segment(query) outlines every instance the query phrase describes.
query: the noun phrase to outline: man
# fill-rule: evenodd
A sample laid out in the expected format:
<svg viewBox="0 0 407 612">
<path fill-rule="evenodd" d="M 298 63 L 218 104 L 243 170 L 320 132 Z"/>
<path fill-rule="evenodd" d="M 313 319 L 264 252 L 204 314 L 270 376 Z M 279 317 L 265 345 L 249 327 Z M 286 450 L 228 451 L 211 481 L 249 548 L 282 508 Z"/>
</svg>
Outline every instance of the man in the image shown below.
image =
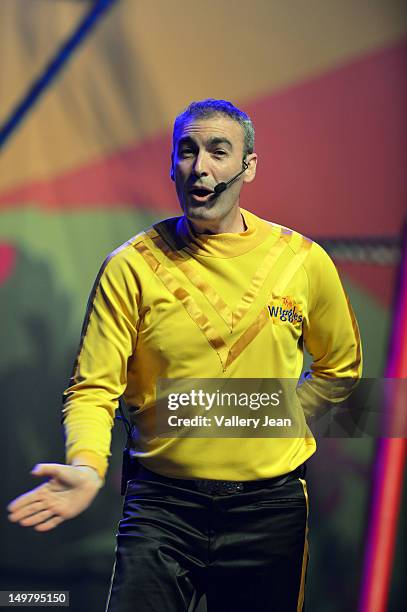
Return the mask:
<svg viewBox="0 0 407 612">
<path fill-rule="evenodd" d="M 170 612 L 193 610 L 201 592 L 206 594 L 208 611 L 270 610 L 284 612 L 303 609 L 305 574 L 308 560 L 307 543 L 308 507 L 304 463 L 317 448 L 303 415 L 312 416 L 316 398 L 331 399 L 326 381 L 336 382 L 334 402 L 346 396 L 361 372 L 361 352 L 357 325 L 332 261 L 317 244 L 289 229 L 265 221 L 239 207 L 242 185 L 254 181 L 257 162 L 252 124 L 247 115 L 226 101 L 209 99 L 191 104 L 174 122 L 171 174 L 184 216 L 162 221 L 115 250 L 104 262 L 91 294 L 70 386 L 65 393 L 64 411 L 68 465 L 40 464 L 33 473 L 51 480 L 9 504 L 10 519 L 44 532 L 86 509 L 103 483 L 109 453 L 111 429 L 118 398 L 124 394 L 132 422 L 131 455 L 123 514 L 117 538 L 116 560 L 108 603 L 109 612 L 126 610 Z M 164 435 L 156 429 L 169 397 L 159 380 L 216 380 L 220 386 L 236 379 L 298 380 L 302 370 L 303 342 L 313 357 L 312 375 L 317 384 L 313 391 L 308 381 L 283 409 L 294 413 L 302 401 L 293 435 L 242 435 L 242 428 L 230 436 L 194 434 L 188 425 L 181 428 L 182 435 Z"/>
</svg>

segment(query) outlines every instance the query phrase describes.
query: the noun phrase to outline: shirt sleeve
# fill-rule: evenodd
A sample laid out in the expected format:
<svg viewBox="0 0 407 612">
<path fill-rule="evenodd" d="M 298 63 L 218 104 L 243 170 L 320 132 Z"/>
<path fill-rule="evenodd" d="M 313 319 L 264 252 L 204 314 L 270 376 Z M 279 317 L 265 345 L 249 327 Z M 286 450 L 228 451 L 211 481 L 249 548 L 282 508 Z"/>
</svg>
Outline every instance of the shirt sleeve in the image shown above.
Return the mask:
<svg viewBox="0 0 407 612">
<path fill-rule="evenodd" d="M 362 353 L 360 336 L 357 321 L 334 264 L 325 251 L 318 244 L 313 243 L 309 259 L 304 263 L 309 282 L 309 293 L 308 314 L 303 323 L 303 336 L 305 347 L 312 357 L 311 373 L 298 388 L 297 392 L 306 417 L 316 416 L 334 404 L 344 401 L 351 393 L 357 384 L 362 372 Z"/>
<path fill-rule="evenodd" d="M 65 431 L 66 451 L 66 463 L 91 465 L 104 478 L 110 453 L 111 431 L 118 402 L 127 385 L 127 363 L 134 351 L 137 337 L 138 307 L 140 294 L 138 281 L 130 258 L 123 252 L 114 252 L 104 262 L 96 279 L 89 299 L 78 352 L 69 386 L 63 394 L 63 422 Z"/>
</svg>

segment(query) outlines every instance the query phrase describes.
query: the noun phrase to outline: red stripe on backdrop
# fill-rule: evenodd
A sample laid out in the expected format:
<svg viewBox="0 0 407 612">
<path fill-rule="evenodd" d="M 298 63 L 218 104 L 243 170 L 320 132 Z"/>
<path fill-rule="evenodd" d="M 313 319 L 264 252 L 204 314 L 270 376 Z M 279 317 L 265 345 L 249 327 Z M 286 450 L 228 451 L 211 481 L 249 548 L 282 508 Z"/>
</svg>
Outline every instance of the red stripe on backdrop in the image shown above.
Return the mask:
<svg viewBox="0 0 407 612">
<path fill-rule="evenodd" d="M 260 158 L 257 180 L 244 192 L 242 204 L 260 215 L 312 235 L 327 236 L 346 236 L 394 235 L 399 232 L 407 198 L 407 182 L 405 178 L 407 163 L 407 147 L 405 142 L 407 95 L 407 42 L 376 52 L 304 83 L 245 105 L 255 122 L 257 133 L 257 148 Z M 169 179 L 170 136 L 166 134 L 53 178 L 24 185 L 0 194 L 0 206 L 7 207 L 33 202 L 52 208 L 72 208 L 140 206 L 159 211 L 177 211 L 178 207 L 172 183 Z"/>
<path fill-rule="evenodd" d="M 359 612 L 386 612 L 389 608 L 389 597 L 403 482 L 406 456 L 405 422 L 405 385 L 407 377 L 407 230 L 404 242 L 404 252 L 399 272 L 398 293 L 396 298 L 386 374 L 387 379 L 401 379 L 398 389 L 392 394 L 387 416 L 388 420 L 382 422 L 388 426 L 388 432 L 383 431 L 383 435 L 389 435 L 378 440 L 376 452 L 369 526 L 366 545 L 363 576 L 360 597 Z"/>
<path fill-rule="evenodd" d="M 16 263 L 17 258 L 16 254 L 16 250 L 14 246 L 8 243 L 0 243 L 0 286 L 6 282 L 13 274 Z"/>
<path fill-rule="evenodd" d="M 170 164 L 171 138 L 166 134 L 142 143 L 88 164 L 59 176 L 40 181 L 36 181 L 11 190 L 0 193 L 0 209 L 23 205 L 27 202 L 34 202 L 51 209 L 68 209 L 111 208 L 129 206 L 137 206 L 144 209 L 161 210 L 174 210 L 178 208 L 170 177 Z"/>
<path fill-rule="evenodd" d="M 347 236 L 396 235 L 400 232 L 405 215 L 407 196 L 406 168 L 407 164 L 407 41 L 397 47 L 374 54 L 272 98 L 256 104 L 253 112 L 258 126 L 257 148 L 265 158 L 266 172 L 260 172 L 253 189 L 260 200 L 257 208 L 277 221 L 314 236 Z M 262 193 L 270 194 L 266 202 Z"/>
</svg>

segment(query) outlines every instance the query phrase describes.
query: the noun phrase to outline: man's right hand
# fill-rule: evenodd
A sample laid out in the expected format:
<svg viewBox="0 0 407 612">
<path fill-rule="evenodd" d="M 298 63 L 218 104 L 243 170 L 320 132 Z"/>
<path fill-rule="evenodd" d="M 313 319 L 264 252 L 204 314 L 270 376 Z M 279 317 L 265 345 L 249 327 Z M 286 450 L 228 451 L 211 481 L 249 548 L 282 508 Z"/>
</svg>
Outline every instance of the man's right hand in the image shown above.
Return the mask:
<svg viewBox="0 0 407 612">
<path fill-rule="evenodd" d="M 37 531 L 48 531 L 54 528 L 64 521 L 78 515 L 90 505 L 103 484 L 102 480 L 93 468 L 86 466 L 77 466 L 57 464 L 39 464 L 30 472 L 36 476 L 48 476 L 49 480 L 30 491 L 16 498 L 7 506 L 10 521 L 16 522 L 25 527 L 33 527 Z"/>
</svg>

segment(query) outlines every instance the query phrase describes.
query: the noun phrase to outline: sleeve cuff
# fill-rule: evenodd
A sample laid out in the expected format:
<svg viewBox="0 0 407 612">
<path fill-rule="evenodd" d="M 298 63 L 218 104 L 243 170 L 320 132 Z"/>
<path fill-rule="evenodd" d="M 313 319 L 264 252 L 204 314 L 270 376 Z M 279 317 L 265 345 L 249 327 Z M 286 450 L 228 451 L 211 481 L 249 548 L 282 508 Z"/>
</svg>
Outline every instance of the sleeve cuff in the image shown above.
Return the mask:
<svg viewBox="0 0 407 612">
<path fill-rule="evenodd" d="M 107 467 L 107 461 L 106 459 L 91 451 L 83 451 L 71 457 L 68 453 L 66 460 L 68 464 L 75 465 L 86 465 L 90 467 L 95 469 L 98 474 L 102 479 L 104 484 Z"/>
</svg>

